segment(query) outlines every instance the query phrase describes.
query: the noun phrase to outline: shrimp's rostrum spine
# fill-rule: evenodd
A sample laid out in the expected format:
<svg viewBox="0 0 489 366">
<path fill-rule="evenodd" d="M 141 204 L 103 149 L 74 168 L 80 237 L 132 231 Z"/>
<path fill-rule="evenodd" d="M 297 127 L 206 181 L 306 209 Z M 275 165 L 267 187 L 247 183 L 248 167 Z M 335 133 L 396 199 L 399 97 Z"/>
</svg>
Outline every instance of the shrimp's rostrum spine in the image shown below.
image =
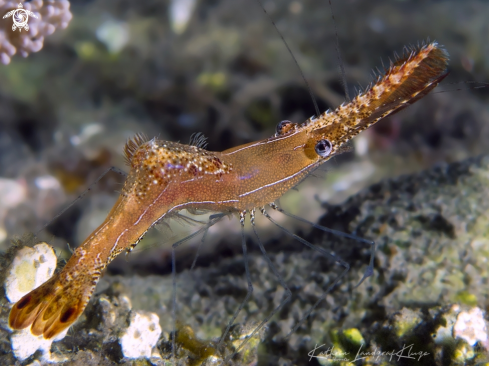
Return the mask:
<svg viewBox="0 0 489 366">
<path fill-rule="evenodd" d="M 352 138 L 381 119 L 406 107 L 424 96 L 444 78 L 448 61 L 448 54 L 435 43 L 430 43 L 395 62 L 375 84 L 348 104 L 341 106 L 333 112 L 326 112 L 301 124 L 288 123 L 271 138 L 243 145 L 221 152 L 209 152 L 203 148 L 137 136 L 126 144 L 125 153 L 130 170 L 120 196 L 105 220 L 74 253 L 62 271 L 18 301 L 11 310 L 9 324 L 14 330 L 31 326 L 32 333 L 47 338 L 54 337 L 72 324 L 84 310 L 105 267 L 122 251 L 132 249 L 156 222 L 186 208 L 230 212 L 240 212 L 263 206 L 274 201 L 306 177 L 309 172 L 332 157 L 345 151 L 345 144 Z M 328 147 L 327 155 L 318 152 L 317 146 Z"/>
</svg>

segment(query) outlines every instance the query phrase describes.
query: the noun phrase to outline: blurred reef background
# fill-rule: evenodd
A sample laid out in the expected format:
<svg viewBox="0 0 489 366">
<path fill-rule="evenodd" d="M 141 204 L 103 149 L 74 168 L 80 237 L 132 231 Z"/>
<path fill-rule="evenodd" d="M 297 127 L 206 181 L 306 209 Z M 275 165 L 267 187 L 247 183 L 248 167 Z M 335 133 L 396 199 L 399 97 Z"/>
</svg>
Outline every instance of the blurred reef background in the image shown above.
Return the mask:
<svg viewBox="0 0 489 366">
<path fill-rule="evenodd" d="M 370 346 L 395 348 L 411 340 L 431 354 L 425 364 L 457 364 L 485 362 L 485 345 L 480 335 L 476 342 L 443 336 L 460 313 L 489 308 L 487 284 L 488 225 L 487 158 L 475 158 L 489 153 L 489 89 L 465 81 L 489 82 L 489 3 L 485 1 L 355 0 L 333 1 L 337 30 L 335 34 L 328 2 L 267 0 L 263 4 L 290 46 L 322 110 L 338 106 L 345 100 L 335 49 L 338 36 L 351 96 L 357 86 L 366 87 L 373 78 L 371 70 L 379 69 L 406 46 L 432 39 L 443 45 L 450 54 L 450 74 L 434 92 L 402 112 L 387 119 L 353 140 L 354 150 L 330 162 L 281 200 L 282 207 L 299 216 L 379 242 L 374 277 L 354 289 L 368 263 L 369 248 L 322 234 L 292 220 L 274 215 L 288 229 L 338 253 L 353 267 L 338 289 L 319 305 L 312 318 L 288 341 L 283 336 L 342 269 L 306 250 L 260 216 L 257 224 L 264 244 L 293 291 L 293 301 L 263 330 L 261 345 L 250 342 L 259 356 L 257 364 L 307 364 L 307 354 L 317 342 L 352 351 L 364 337 Z M 91 186 L 111 165 L 127 171 L 122 153 L 125 142 L 137 133 L 187 144 L 193 132 L 202 132 L 208 139 L 208 149 L 217 151 L 271 136 L 280 120 L 300 122 L 315 114 L 309 93 L 280 36 L 256 1 L 247 0 L 98 0 L 48 1 L 34 0 L 23 4 L 42 15 L 42 21 L 32 28 L 29 40 L 11 31 L 12 19 L 0 19 L 0 249 L 6 253 L 14 237 L 31 231 L 56 248 L 59 263 L 70 256 L 69 246 L 76 247 L 99 225 L 115 202 L 124 176 L 111 172 Z M 86 365 L 91 351 L 96 362 L 125 362 L 117 341 L 132 308 L 158 313 L 163 332 L 157 348 L 163 357 L 168 354 L 170 325 L 170 244 L 197 228 L 176 222 L 169 230 L 151 230 L 132 255 L 117 259 L 108 269 L 79 332 L 68 337 L 53 350 Z M 188 273 L 198 241 L 186 244 L 178 254 L 180 320 L 185 319 L 191 330 L 179 329 L 190 338 L 193 331 L 205 343 L 217 338 L 246 292 L 238 222 L 225 220 L 211 229 L 194 272 Z M 256 287 L 252 305 L 247 305 L 237 320 L 246 327 L 263 319 L 284 294 L 250 238 L 251 265 Z M 182 362 L 209 363 L 209 355 L 195 356 L 201 346 L 181 340 Z M 46 228 L 47 223 L 90 187 L 90 192 Z M 18 6 L 14 1 L 0 0 L 0 15 Z M 103 326 L 112 313 L 123 317 L 121 323 Z M 257 357 L 244 355 L 237 363 L 253 364 Z M 1 351 L 10 357 L 8 339 Z M 1 259 L 4 270 L 9 260 Z"/>
</svg>

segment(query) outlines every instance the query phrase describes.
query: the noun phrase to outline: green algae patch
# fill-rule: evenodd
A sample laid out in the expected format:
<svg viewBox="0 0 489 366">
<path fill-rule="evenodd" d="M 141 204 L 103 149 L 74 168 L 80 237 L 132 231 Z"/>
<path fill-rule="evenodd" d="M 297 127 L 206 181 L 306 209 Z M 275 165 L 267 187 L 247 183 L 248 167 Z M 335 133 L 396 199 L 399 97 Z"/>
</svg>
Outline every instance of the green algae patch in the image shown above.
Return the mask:
<svg viewBox="0 0 489 366">
<path fill-rule="evenodd" d="M 342 332 L 342 339 L 350 345 L 357 347 L 359 347 L 363 344 L 365 344 L 365 341 L 360 331 L 356 328 L 349 328 L 351 329 L 347 329 Z"/>
<path fill-rule="evenodd" d="M 364 347 L 366 342 L 365 342 L 364 338 L 359 329 L 355 328 L 350 328 L 342 330 L 333 330 L 330 334 L 332 342 L 332 346 L 319 349 L 323 354 L 323 358 L 318 358 L 318 362 L 323 365 L 346 365 L 351 364 L 360 348 Z"/>
<path fill-rule="evenodd" d="M 457 293 L 455 298 L 457 303 L 458 302 L 469 306 L 477 306 L 477 299 L 476 295 L 472 294 L 467 291 L 461 291 Z"/>
<path fill-rule="evenodd" d="M 195 360 L 196 364 L 200 364 L 204 360 L 211 356 L 216 355 L 216 350 L 214 346 L 209 342 L 205 342 L 201 340 L 197 339 L 192 328 L 188 326 L 182 326 L 178 331 L 176 337 L 176 342 L 182 347 L 186 349 L 196 356 Z"/>
<path fill-rule="evenodd" d="M 451 360 L 453 365 L 462 365 L 466 364 L 466 362 L 474 358 L 476 355 L 473 348 L 464 341 L 459 340 L 451 355 Z"/>
<path fill-rule="evenodd" d="M 406 308 L 403 308 L 400 313 L 399 313 L 394 316 L 393 327 L 395 334 L 400 338 L 404 337 L 410 334 L 422 320 L 418 313 Z"/>
</svg>

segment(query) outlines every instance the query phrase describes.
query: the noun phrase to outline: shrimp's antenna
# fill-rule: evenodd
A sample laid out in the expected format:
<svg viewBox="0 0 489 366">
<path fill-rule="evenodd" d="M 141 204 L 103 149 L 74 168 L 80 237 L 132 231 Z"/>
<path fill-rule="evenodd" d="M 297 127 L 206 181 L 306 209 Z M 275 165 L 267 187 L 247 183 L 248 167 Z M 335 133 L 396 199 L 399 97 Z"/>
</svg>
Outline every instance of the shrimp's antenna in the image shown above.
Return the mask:
<svg viewBox="0 0 489 366">
<path fill-rule="evenodd" d="M 176 365 L 176 302 L 176 248 L 185 242 L 204 232 L 204 237 L 208 230 L 208 229 L 222 219 L 226 214 L 217 214 L 211 215 L 207 224 L 195 232 L 180 240 L 172 244 L 172 326 L 173 330 L 172 343 L 172 363 Z"/>
<path fill-rule="evenodd" d="M 261 208 L 261 213 L 267 218 L 276 226 L 284 232 L 303 244 L 325 256 L 330 258 L 336 263 L 344 267 L 344 270 L 334 279 L 332 284 L 328 286 L 328 287 L 324 293 L 304 315 L 298 322 L 294 327 L 286 336 L 287 338 L 292 334 L 299 328 L 315 309 L 319 304 L 333 289 L 346 274 L 350 268 L 349 264 L 343 260 L 339 257 L 327 251 L 326 250 L 311 243 L 297 235 L 291 232 L 284 227 L 279 224 L 266 212 L 265 208 Z"/>
<path fill-rule="evenodd" d="M 341 54 L 340 49 L 338 32 L 337 25 L 333 10 L 332 1 L 328 0 L 331 12 L 332 19 L 334 28 L 336 41 L 335 44 L 335 49 L 337 57 L 341 75 L 341 80 L 345 95 L 346 101 L 350 103 L 351 99 L 349 95 L 348 86 L 346 77 L 346 73 L 343 60 Z"/>
<path fill-rule="evenodd" d="M 317 117 L 321 115 L 316 99 L 308 82 L 296 58 L 293 53 L 284 37 L 278 28 L 276 24 L 273 19 L 267 11 L 260 0 L 256 0 L 260 5 L 263 11 L 269 19 L 273 25 L 275 29 L 281 38 L 299 71 L 302 78 L 307 88 L 313 102 L 316 114 Z"/>
<path fill-rule="evenodd" d="M 57 214 L 48 222 L 43 226 L 34 234 L 34 238 L 37 238 L 40 233 L 44 230 L 52 223 L 60 217 L 78 201 L 84 197 L 103 177 L 111 171 L 112 171 L 126 177 L 127 173 L 113 166 L 108 168 L 91 184 L 90 184 L 88 188 L 75 199 L 66 207 Z"/>
<path fill-rule="evenodd" d="M 283 214 L 287 216 L 308 224 L 316 228 L 325 232 L 330 233 L 337 236 L 352 239 L 359 242 L 364 243 L 372 247 L 368 266 L 363 276 L 355 288 L 359 286 L 369 277 L 373 276 L 373 269 L 376 249 L 376 245 L 375 241 L 365 239 L 355 235 L 332 229 L 323 226 L 309 221 L 300 217 L 287 212 L 274 203 L 270 203 L 269 206 L 273 209 L 278 211 Z"/>
</svg>

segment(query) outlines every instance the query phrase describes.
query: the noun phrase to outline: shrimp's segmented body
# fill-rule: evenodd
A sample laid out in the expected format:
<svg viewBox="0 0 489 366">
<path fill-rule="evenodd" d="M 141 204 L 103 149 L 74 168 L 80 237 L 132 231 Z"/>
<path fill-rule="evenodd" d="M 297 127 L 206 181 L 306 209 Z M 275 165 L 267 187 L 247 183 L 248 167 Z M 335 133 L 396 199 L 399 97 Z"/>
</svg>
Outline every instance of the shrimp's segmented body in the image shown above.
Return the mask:
<svg viewBox="0 0 489 366">
<path fill-rule="evenodd" d="M 406 107 L 424 96 L 446 76 L 448 54 L 434 42 L 412 51 L 404 58 L 395 62 L 375 84 L 359 95 L 350 103 L 341 106 L 333 112 L 326 112 L 301 124 L 281 123 L 274 137 L 240 146 L 221 152 L 210 152 L 202 148 L 154 139 L 148 141 L 139 136 L 128 142 L 125 149 L 130 171 L 119 198 L 103 223 L 76 250 L 62 271 L 18 301 L 10 311 L 9 324 L 14 330 L 30 327 L 33 334 L 51 338 L 57 335 L 72 324 L 84 310 L 105 267 L 123 250 L 131 250 L 156 222 L 186 208 L 228 212 L 241 212 L 259 208 L 277 199 L 307 176 L 317 166 L 346 150 L 345 145 L 349 140 L 381 119 Z"/>
</svg>

